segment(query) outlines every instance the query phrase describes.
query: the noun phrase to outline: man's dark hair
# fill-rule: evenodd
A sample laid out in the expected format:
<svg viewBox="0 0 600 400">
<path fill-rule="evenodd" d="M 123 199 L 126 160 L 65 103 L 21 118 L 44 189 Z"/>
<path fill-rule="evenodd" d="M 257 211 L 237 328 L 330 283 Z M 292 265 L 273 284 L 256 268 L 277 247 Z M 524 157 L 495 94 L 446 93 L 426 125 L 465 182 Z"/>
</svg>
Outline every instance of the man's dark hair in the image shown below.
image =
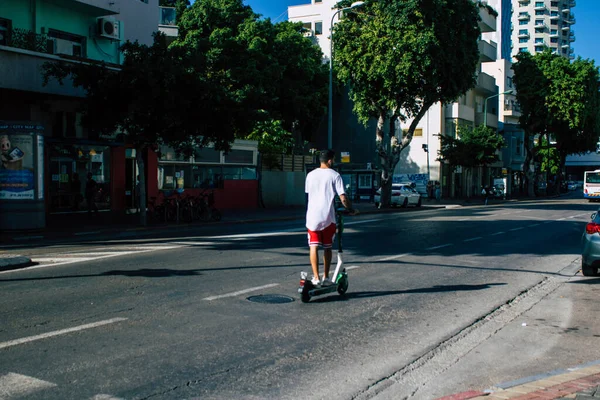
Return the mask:
<svg viewBox="0 0 600 400">
<path fill-rule="evenodd" d="M 320 153 L 319 159 L 321 163 L 325 163 L 330 160 L 333 160 L 335 156 L 335 151 L 331 150 L 332 149 L 328 149 L 326 150 L 322 150 Z"/>
</svg>

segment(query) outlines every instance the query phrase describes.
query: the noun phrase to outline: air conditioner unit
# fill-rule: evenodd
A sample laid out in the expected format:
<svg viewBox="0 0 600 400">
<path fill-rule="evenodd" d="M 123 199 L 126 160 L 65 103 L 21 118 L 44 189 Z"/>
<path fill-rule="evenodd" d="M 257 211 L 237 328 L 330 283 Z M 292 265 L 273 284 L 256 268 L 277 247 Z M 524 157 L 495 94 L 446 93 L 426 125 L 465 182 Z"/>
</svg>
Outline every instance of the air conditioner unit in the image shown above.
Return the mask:
<svg viewBox="0 0 600 400">
<path fill-rule="evenodd" d="M 313 32 L 310 30 L 309 30 L 303 33 L 304 38 L 305 37 L 311 37 L 313 36 Z"/>
<path fill-rule="evenodd" d="M 112 39 L 120 39 L 120 22 L 112 18 L 102 17 L 104 18 L 98 18 L 98 34 L 100 37 Z"/>
</svg>

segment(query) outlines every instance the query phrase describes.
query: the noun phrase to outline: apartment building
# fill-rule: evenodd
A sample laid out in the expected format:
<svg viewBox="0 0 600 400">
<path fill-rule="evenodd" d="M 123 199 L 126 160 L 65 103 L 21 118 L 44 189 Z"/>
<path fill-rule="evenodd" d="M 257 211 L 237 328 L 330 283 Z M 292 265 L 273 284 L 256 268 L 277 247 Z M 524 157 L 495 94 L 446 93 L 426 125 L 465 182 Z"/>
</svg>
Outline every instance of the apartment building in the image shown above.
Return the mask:
<svg viewBox="0 0 600 400">
<path fill-rule="evenodd" d="M 576 4 L 576 0 L 513 0 L 513 16 L 512 21 L 513 25 L 512 36 L 513 47 L 511 53 L 513 57 L 519 52 L 527 51 L 533 54 L 543 51 L 549 47 L 553 53 L 572 59 L 575 57 L 572 45 L 575 40 L 575 34 L 572 28 L 576 21 L 572 10 Z"/>
</svg>

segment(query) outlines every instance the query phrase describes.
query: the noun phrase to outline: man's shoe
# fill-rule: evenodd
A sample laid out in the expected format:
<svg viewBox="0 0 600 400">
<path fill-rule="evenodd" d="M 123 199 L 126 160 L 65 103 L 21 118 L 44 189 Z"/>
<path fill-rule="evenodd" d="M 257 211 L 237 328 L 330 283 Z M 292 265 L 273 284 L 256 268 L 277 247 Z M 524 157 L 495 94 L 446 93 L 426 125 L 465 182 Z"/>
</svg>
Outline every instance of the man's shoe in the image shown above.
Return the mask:
<svg viewBox="0 0 600 400">
<path fill-rule="evenodd" d="M 334 284 L 328 277 L 326 278 L 324 278 L 321 284 L 323 287 L 328 286 L 330 286 Z"/>
<path fill-rule="evenodd" d="M 312 280 L 311 278 L 311 282 L 315 287 L 319 287 L 321 286 L 321 282 L 319 278 L 313 276 Z"/>
</svg>

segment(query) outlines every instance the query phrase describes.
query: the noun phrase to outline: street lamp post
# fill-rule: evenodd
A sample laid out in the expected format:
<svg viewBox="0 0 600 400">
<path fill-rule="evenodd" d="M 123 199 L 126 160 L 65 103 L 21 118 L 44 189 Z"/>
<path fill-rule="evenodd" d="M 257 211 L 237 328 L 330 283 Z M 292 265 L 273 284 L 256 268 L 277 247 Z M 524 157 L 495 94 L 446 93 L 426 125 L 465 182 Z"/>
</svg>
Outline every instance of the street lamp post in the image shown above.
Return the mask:
<svg viewBox="0 0 600 400">
<path fill-rule="evenodd" d="M 331 19 L 330 30 L 330 50 L 329 65 L 330 69 L 329 74 L 329 87 L 328 110 L 328 148 L 331 149 L 333 145 L 332 144 L 332 123 L 333 115 L 332 111 L 333 95 L 333 23 L 334 19 L 340 12 L 362 6 L 364 3 L 364 1 L 356 1 L 349 6 L 338 10 L 334 13 Z"/>
<path fill-rule="evenodd" d="M 513 92 L 513 90 L 509 90 L 504 92 L 496 94 L 495 94 L 486 98 L 484 102 L 484 126 L 487 127 L 487 106 L 488 100 L 492 98 L 497 97 L 504 94 L 512 94 Z"/>
</svg>

